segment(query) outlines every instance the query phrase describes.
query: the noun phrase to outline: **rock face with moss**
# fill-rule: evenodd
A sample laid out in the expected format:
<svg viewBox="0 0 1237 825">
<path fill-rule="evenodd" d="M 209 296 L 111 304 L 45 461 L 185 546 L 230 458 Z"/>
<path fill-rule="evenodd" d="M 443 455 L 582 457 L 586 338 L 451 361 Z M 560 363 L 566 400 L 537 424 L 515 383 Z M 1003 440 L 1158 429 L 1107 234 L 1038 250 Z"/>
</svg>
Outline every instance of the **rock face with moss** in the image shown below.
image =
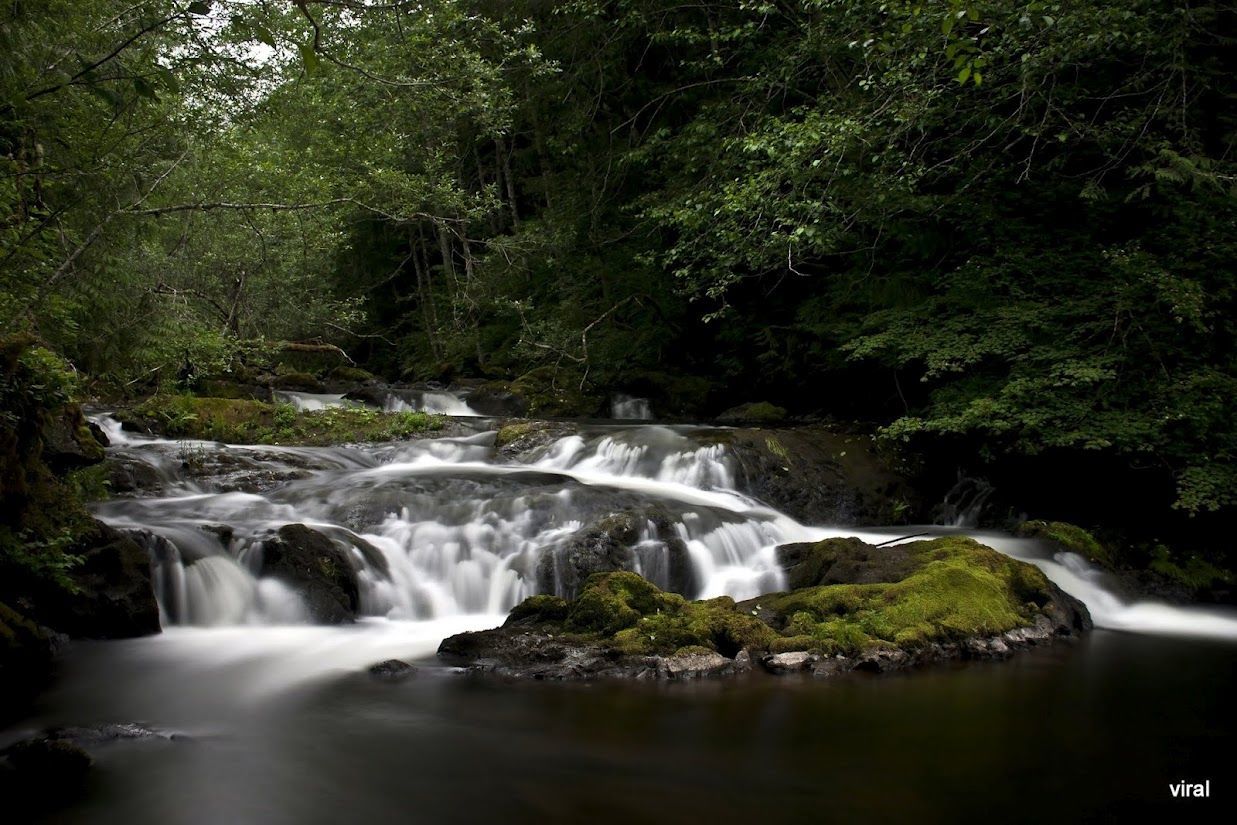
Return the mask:
<svg viewBox="0 0 1237 825">
<path fill-rule="evenodd" d="M 669 515 L 653 505 L 611 513 L 581 529 L 542 553 L 537 566 L 537 580 L 539 591 L 569 598 L 576 597 L 590 577 L 597 573 L 644 570 L 674 593 L 692 593 L 695 589 L 694 575 L 687 546 L 674 532 Z M 651 526 L 661 538 L 646 548 L 641 544 L 641 527 Z"/>
<path fill-rule="evenodd" d="M 791 429 L 742 428 L 701 430 L 691 436 L 703 444 L 725 444 L 735 464 L 737 488 L 806 523 L 823 523 L 852 526 L 905 523 L 924 509 L 897 461 L 879 451 L 872 436 L 839 432 L 818 425 Z"/>
<path fill-rule="evenodd" d="M 160 631 L 148 557 L 130 539 L 90 517 L 84 505 L 85 494 L 98 480 L 92 474 L 105 455 L 102 444 L 70 399 L 76 391 L 76 375 L 64 362 L 28 335 L 0 337 L 0 497 L 0 694 L 0 718 L 10 715 L 39 686 L 64 635 L 110 639 Z"/>
<path fill-rule="evenodd" d="M 352 442 L 373 442 L 405 439 L 435 433 L 443 429 L 443 417 L 412 411 L 388 413 L 359 408 L 337 408 L 299 413 L 292 405 L 272 404 L 246 399 L 209 398 L 184 395 L 160 395 L 118 412 L 117 416 L 126 429 L 175 437 L 220 441 L 227 443 L 320 446 Z"/>
<path fill-rule="evenodd" d="M 532 461 L 541 456 L 547 448 L 560 439 L 578 433 L 578 427 L 573 423 L 530 420 L 512 420 L 504 422 L 495 435 L 495 449 L 499 458 L 505 460 Z"/>
<path fill-rule="evenodd" d="M 949 537 L 886 548 L 873 547 L 855 539 L 835 539 L 809 545 L 786 545 L 779 554 L 797 588 L 737 604 L 727 597 L 695 602 L 662 591 L 630 571 L 592 575 L 578 598 L 570 602 L 555 596 L 535 596 L 515 608 L 502 628 L 450 637 L 440 647 L 439 656 L 475 671 L 513 677 L 549 679 L 628 678 L 682 678 L 743 672 L 755 663 L 772 673 L 808 671 L 824 676 L 854 670 L 882 671 L 958 658 L 1003 658 L 1015 650 L 1078 634 L 1091 626 L 1085 607 L 1055 587 L 1037 568 L 1010 558 L 964 537 Z"/>
</svg>

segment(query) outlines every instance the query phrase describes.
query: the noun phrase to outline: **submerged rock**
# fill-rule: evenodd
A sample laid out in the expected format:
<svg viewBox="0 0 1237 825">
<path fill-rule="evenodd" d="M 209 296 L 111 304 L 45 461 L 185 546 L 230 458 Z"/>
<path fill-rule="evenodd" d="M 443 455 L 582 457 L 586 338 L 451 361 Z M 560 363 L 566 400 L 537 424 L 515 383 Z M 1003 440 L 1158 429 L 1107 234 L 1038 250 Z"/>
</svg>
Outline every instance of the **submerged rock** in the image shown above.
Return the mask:
<svg viewBox="0 0 1237 825">
<path fill-rule="evenodd" d="M 313 621 L 322 624 L 336 624 L 353 621 L 359 607 L 359 587 L 355 571 L 345 552 L 327 536 L 302 524 L 291 524 L 280 528 L 275 535 L 261 543 L 262 558 L 261 573 L 280 580 L 294 589 L 302 598 Z"/>
<path fill-rule="evenodd" d="M 1003 555 L 966 537 L 948 537 L 882 549 L 851 538 L 783 549 L 780 557 L 791 562 L 801 586 L 787 593 L 770 594 L 738 604 L 726 597 L 696 602 L 663 591 L 630 571 L 592 574 L 575 600 L 538 595 L 517 606 L 501 628 L 452 636 L 439 648 L 439 657 L 477 672 L 533 679 L 678 678 L 746 673 L 756 661 L 770 674 L 806 673 L 827 676 L 853 670 L 879 673 L 951 659 L 1003 658 L 1020 649 L 1081 633 L 1092 626 L 1085 607 L 1047 580 L 1037 568 Z"/>
<path fill-rule="evenodd" d="M 78 745 L 65 739 L 55 738 L 35 738 L 19 742 L 5 749 L 0 755 L 8 765 L 12 787 L 4 796 L 14 792 L 25 794 L 34 791 L 74 792 L 82 787 L 95 761 L 88 752 Z M 9 784 L 0 777 L 0 785 Z"/>
<path fill-rule="evenodd" d="M 371 666 L 366 671 L 375 679 L 387 682 L 401 682 L 417 674 L 417 668 L 405 661 L 396 659 L 389 659 Z"/>
</svg>

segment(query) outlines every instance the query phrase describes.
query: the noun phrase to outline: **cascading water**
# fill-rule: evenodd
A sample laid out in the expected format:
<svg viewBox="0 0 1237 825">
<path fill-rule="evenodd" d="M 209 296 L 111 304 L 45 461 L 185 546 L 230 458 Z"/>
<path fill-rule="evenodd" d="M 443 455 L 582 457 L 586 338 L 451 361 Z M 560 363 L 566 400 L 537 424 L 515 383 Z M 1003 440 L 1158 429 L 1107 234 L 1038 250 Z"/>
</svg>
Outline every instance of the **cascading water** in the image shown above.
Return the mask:
<svg viewBox="0 0 1237 825">
<path fill-rule="evenodd" d="M 387 395 L 384 405 L 384 411 L 391 412 L 416 411 L 429 413 L 455 416 L 476 417 L 482 414 L 471 408 L 461 396 L 444 390 L 411 390 L 398 393 L 393 392 Z"/>
<path fill-rule="evenodd" d="M 152 554 L 160 606 L 166 624 L 218 625 L 299 623 L 307 616 L 298 594 L 276 579 L 261 575 L 262 542 L 283 524 L 302 523 L 327 535 L 345 551 L 357 574 L 362 615 L 407 621 L 501 614 L 532 593 L 561 590 L 556 564 L 543 562 L 585 528 L 614 513 L 629 513 L 640 523 L 639 538 L 630 549 L 632 567 L 664 588 L 673 585 L 674 548 L 683 548 L 691 570 L 686 596 L 748 598 L 786 585 L 774 554 L 778 544 L 851 534 L 876 543 L 890 538 L 890 531 L 806 526 L 737 491 L 732 457 L 724 445 L 698 443 L 694 428 L 651 425 L 600 427 L 565 436 L 516 460 L 499 456 L 492 432 L 477 427 L 472 435 L 381 445 L 324 448 L 248 447 L 131 436 L 106 416 L 99 421 L 112 439 L 111 453 L 121 466 L 139 466 L 158 481 L 141 494 L 99 504 L 98 516 L 116 527 L 135 531 Z M 1098 626 L 1133 631 L 1173 633 L 1237 639 L 1237 619 L 1230 612 L 1123 601 L 1108 587 L 1102 573 L 1074 554 L 1051 552 L 1035 540 L 971 533 L 1001 551 L 1039 565 L 1058 585 L 1087 604 Z M 949 528 L 899 528 L 895 536 Z"/>
<path fill-rule="evenodd" d="M 654 418 L 648 398 L 633 397 L 625 394 L 615 394 L 611 401 L 611 418 L 618 420 L 650 420 Z"/>
</svg>

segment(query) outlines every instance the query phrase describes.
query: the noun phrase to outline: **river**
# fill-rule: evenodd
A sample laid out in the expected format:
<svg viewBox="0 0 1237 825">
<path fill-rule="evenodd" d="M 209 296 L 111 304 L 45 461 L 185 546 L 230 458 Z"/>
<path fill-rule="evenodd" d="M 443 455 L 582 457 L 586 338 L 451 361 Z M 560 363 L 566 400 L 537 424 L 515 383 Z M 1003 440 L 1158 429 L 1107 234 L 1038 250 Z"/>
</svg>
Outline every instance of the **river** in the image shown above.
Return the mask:
<svg viewBox="0 0 1237 825">
<path fill-rule="evenodd" d="M 1098 629 L 1079 643 L 1035 650 L 1003 663 L 960 664 L 900 675 L 820 681 L 767 677 L 687 684 L 508 684 L 468 678 L 435 663 L 434 650 L 445 635 L 497 625 L 518 600 L 561 585 L 545 556 L 572 533 L 615 508 L 656 507 L 673 518 L 648 521 L 634 550 L 634 566 L 662 586 L 669 584 L 668 546 L 678 540 L 688 548 L 695 596 L 753 596 L 784 585 L 772 551 L 780 543 L 849 534 L 880 541 L 930 528 L 849 529 L 801 523 L 738 491 L 726 448 L 698 443 L 693 428 L 631 422 L 590 424 L 517 461 L 499 459 L 488 422 L 462 416 L 453 436 L 398 444 L 326 448 L 241 447 L 133 436 L 103 416 L 115 457 L 154 479 L 141 494 L 104 501 L 96 514 L 118 528 L 147 531 L 165 633 L 151 638 L 74 644 L 33 717 L 0 735 L 0 744 L 49 725 L 139 722 L 171 736 L 104 745 L 85 797 L 48 814 L 48 821 L 151 823 L 842 821 L 1107 820 L 1156 808 L 1189 821 L 1210 811 L 1206 801 L 1172 799 L 1169 783 L 1210 779 L 1220 800 L 1233 788 L 1237 615 L 1221 610 L 1126 602 L 1082 559 L 1026 539 L 970 531 L 1002 552 L 1030 561 L 1089 606 Z M 278 582 L 255 576 L 254 547 L 271 528 L 305 522 L 348 545 L 359 575 L 362 621 L 342 628 L 309 625 L 297 595 Z M 418 675 L 396 685 L 371 679 L 365 667 L 393 656 L 417 663 Z M 623 398 L 622 417 L 645 418 L 647 408 Z M 466 414 L 465 402 L 435 397 L 433 404 Z M 293 399 L 308 407 L 339 403 L 324 396 Z"/>
</svg>

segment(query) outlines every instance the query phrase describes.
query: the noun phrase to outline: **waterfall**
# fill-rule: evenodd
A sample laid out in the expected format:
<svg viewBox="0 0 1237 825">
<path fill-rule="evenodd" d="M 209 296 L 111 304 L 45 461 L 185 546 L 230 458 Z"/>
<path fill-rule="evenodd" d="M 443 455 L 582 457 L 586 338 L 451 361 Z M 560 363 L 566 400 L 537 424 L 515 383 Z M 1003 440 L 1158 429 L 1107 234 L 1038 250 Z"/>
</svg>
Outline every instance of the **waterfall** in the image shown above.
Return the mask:
<svg viewBox="0 0 1237 825">
<path fill-rule="evenodd" d="M 737 490 L 734 457 L 725 446 L 698 441 L 699 428 L 650 425 L 595 426 L 563 437 L 517 461 L 496 454 L 493 434 L 479 421 L 471 435 L 387 444 L 326 448 L 246 446 L 168 440 L 124 433 L 112 418 L 97 419 L 112 440 L 110 452 L 119 467 L 148 468 L 158 487 L 97 504 L 98 517 L 137 536 L 151 554 L 157 595 L 165 625 L 301 624 L 308 614 L 295 591 L 261 571 L 262 545 L 281 526 L 299 522 L 326 535 L 355 569 L 362 616 L 421 621 L 505 612 L 530 594 L 561 590 L 559 560 L 542 561 L 616 513 L 634 520 L 636 537 L 624 549 L 627 566 L 665 588 L 679 587 L 685 596 L 749 598 L 786 587 L 775 551 L 779 544 L 853 534 L 873 543 L 887 541 L 890 532 L 802 524 Z M 1126 601 L 1117 596 L 1103 573 L 1078 556 L 1053 552 L 1040 541 L 964 530 L 1002 552 L 1038 565 L 1056 584 L 1088 605 L 1098 626 L 1130 631 L 1190 634 L 1237 639 L 1237 620 L 1231 612 Z M 899 528 L 903 533 L 955 533 L 959 528 Z M 691 575 L 675 577 L 685 563 Z"/>
<path fill-rule="evenodd" d="M 417 390 L 388 394 L 383 409 L 388 412 L 416 411 L 444 415 L 474 417 L 482 415 L 471 408 L 460 396 L 446 391 Z"/>
<path fill-rule="evenodd" d="M 615 394 L 611 401 L 611 418 L 618 420 L 650 420 L 654 419 L 649 400 L 624 394 Z"/>
</svg>

